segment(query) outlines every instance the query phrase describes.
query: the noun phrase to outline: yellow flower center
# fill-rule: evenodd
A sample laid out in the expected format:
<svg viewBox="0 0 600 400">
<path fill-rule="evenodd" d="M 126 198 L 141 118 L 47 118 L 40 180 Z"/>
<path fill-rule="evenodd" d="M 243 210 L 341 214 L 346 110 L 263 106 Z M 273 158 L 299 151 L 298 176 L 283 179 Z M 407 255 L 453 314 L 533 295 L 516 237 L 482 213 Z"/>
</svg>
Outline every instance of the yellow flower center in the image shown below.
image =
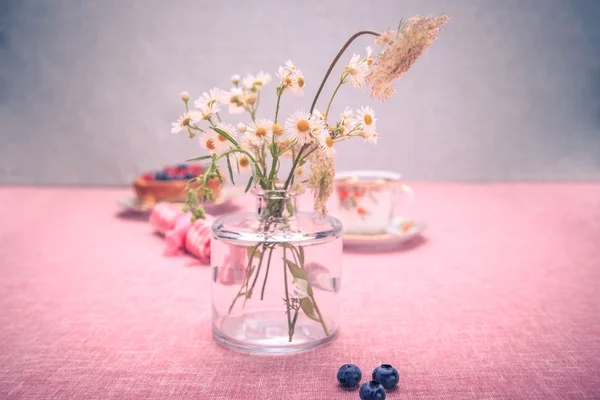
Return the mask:
<svg viewBox="0 0 600 400">
<path fill-rule="evenodd" d="M 181 126 L 189 126 L 191 119 L 189 116 L 187 116 L 183 118 L 181 122 Z"/>
<path fill-rule="evenodd" d="M 298 130 L 299 131 L 303 133 L 307 132 L 310 128 L 309 122 L 307 120 L 303 119 L 302 119 L 298 121 L 296 125 Z"/>
<path fill-rule="evenodd" d="M 277 136 L 282 136 L 284 133 L 284 128 L 281 124 L 275 123 L 272 127 L 273 133 Z"/>
<path fill-rule="evenodd" d="M 370 66 L 373 64 L 373 61 L 371 57 L 370 56 L 367 60 L 367 65 Z"/>
<path fill-rule="evenodd" d="M 288 77 L 286 77 L 285 80 L 285 84 L 288 86 L 292 84 L 292 80 Z"/>
<path fill-rule="evenodd" d="M 222 142 L 224 142 L 228 140 L 223 136 L 219 134 L 218 136 L 218 140 Z"/>
<path fill-rule="evenodd" d="M 363 118 L 364 121 L 366 125 L 371 125 L 373 121 L 373 119 L 371 115 L 367 114 L 365 114 Z"/>
<path fill-rule="evenodd" d="M 325 145 L 326 143 L 327 147 L 332 148 L 334 143 L 333 139 L 329 136 L 327 136 L 325 140 Z"/>
<path fill-rule="evenodd" d="M 239 162 L 240 167 L 244 168 L 249 166 L 249 161 L 245 156 L 241 156 L 243 157 L 240 157 Z"/>
<path fill-rule="evenodd" d="M 298 82 L 298 86 L 301 88 L 303 87 L 305 82 L 304 81 L 303 77 L 298 77 L 297 82 Z"/>
<path fill-rule="evenodd" d="M 256 136 L 262 137 L 266 136 L 267 132 L 267 130 L 263 127 L 258 127 L 256 130 Z"/>
<path fill-rule="evenodd" d="M 256 103 L 257 99 L 257 97 L 255 96 L 249 96 L 246 101 L 249 105 L 254 105 Z"/>
<path fill-rule="evenodd" d="M 320 115 L 321 115 L 323 119 L 327 119 L 327 115 L 325 113 L 321 112 L 320 111 Z"/>
<path fill-rule="evenodd" d="M 206 148 L 209 150 L 215 150 L 215 144 L 213 140 L 212 139 L 208 139 L 206 142 Z"/>
</svg>

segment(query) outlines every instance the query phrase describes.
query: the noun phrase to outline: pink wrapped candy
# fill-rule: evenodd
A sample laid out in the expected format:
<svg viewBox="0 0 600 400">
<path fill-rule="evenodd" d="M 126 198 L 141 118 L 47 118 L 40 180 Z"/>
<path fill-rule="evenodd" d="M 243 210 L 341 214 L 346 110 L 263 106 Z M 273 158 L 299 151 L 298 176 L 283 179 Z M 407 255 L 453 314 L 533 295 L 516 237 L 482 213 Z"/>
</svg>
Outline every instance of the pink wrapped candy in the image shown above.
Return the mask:
<svg viewBox="0 0 600 400">
<path fill-rule="evenodd" d="M 199 219 L 190 226 L 185 242 L 185 247 L 187 251 L 198 258 L 201 262 L 208 263 L 210 262 L 210 256 L 211 234 L 212 236 L 211 228 L 214 218 L 208 215 L 207 214 L 206 219 Z"/>
<path fill-rule="evenodd" d="M 180 207 L 178 207 L 170 203 L 166 203 L 158 203 L 152 210 L 150 217 L 150 223 L 153 228 L 160 233 L 164 235 L 169 231 L 174 228 L 178 218 L 183 212 Z"/>
<path fill-rule="evenodd" d="M 174 227 L 166 233 L 165 238 L 166 242 L 165 255 L 170 256 L 178 254 L 184 250 L 186 238 L 192 224 L 191 219 L 193 214 L 189 213 L 183 213 L 177 217 Z"/>
<path fill-rule="evenodd" d="M 200 219 L 193 223 L 191 221 L 191 213 L 184 213 L 181 208 L 170 203 L 159 203 L 153 209 L 150 218 L 150 222 L 154 229 L 165 236 L 166 244 L 164 254 L 168 256 L 176 255 L 186 250 L 204 263 L 210 262 L 211 226 L 215 218 L 207 214 L 206 219 Z"/>
</svg>

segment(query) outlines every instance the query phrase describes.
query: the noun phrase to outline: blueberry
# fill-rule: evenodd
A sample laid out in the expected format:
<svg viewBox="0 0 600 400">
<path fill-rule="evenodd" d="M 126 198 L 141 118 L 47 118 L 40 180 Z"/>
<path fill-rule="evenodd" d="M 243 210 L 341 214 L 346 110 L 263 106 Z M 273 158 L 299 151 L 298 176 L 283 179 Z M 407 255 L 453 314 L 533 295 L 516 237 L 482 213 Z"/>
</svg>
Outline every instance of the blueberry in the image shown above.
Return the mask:
<svg viewBox="0 0 600 400">
<path fill-rule="evenodd" d="M 357 387 L 360 382 L 362 375 L 361 371 L 356 365 L 350 364 L 344 364 L 339 368 L 337 375 L 337 379 L 340 383 L 343 388 L 350 389 Z"/>
<path fill-rule="evenodd" d="M 165 172 L 161 171 L 160 172 L 156 172 L 155 176 L 155 180 L 167 180 L 168 175 Z"/>
<path fill-rule="evenodd" d="M 175 167 L 178 169 L 187 169 L 188 165 L 187 167 L 187 164 L 180 164 Z"/>
<path fill-rule="evenodd" d="M 363 400 L 384 400 L 386 397 L 386 393 L 384 388 L 379 382 L 375 381 L 371 381 L 362 384 L 359 391 L 360 399 Z"/>
<path fill-rule="evenodd" d="M 372 379 L 380 383 L 386 389 L 390 389 L 394 387 L 398 384 L 399 380 L 399 373 L 395 368 L 388 364 L 384 364 L 376 368 L 375 368 L 372 374 Z"/>
<path fill-rule="evenodd" d="M 187 179 L 192 179 L 196 177 L 197 176 L 193 173 L 191 172 L 187 172 L 189 173 L 185 174 L 184 178 Z"/>
</svg>

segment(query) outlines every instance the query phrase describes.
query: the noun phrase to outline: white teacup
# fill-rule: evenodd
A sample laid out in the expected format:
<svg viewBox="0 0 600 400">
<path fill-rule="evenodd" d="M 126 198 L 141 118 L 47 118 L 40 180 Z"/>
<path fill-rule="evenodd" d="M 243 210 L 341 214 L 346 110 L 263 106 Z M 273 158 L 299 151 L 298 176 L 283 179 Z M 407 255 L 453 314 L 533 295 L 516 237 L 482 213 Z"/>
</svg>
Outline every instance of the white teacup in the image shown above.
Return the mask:
<svg viewBox="0 0 600 400">
<path fill-rule="evenodd" d="M 407 207 L 413 199 L 413 190 L 407 185 L 403 183 L 400 174 L 384 171 L 349 171 L 336 174 L 336 191 L 339 202 L 338 216 L 344 227 L 344 232 L 355 234 L 378 234 L 385 233 L 395 217 L 398 209 L 398 201 L 401 194 L 404 199 L 404 203 Z"/>
</svg>

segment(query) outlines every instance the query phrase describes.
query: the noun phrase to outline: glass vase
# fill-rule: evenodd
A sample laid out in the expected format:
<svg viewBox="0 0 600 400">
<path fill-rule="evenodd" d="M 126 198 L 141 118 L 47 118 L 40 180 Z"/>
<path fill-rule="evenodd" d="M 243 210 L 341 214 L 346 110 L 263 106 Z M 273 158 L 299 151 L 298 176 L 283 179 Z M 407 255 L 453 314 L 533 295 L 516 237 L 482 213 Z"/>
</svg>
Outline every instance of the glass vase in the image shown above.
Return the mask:
<svg viewBox="0 0 600 400">
<path fill-rule="evenodd" d="M 276 354 L 304 351 L 329 342 L 337 335 L 340 302 L 339 295 L 341 279 L 342 225 L 336 218 L 297 211 L 298 193 L 284 190 L 255 191 L 256 211 L 231 214 L 218 219 L 213 224 L 213 238 L 211 246 L 211 263 L 213 274 L 211 283 L 213 336 L 216 341 L 226 347 L 246 352 Z"/>
</svg>

